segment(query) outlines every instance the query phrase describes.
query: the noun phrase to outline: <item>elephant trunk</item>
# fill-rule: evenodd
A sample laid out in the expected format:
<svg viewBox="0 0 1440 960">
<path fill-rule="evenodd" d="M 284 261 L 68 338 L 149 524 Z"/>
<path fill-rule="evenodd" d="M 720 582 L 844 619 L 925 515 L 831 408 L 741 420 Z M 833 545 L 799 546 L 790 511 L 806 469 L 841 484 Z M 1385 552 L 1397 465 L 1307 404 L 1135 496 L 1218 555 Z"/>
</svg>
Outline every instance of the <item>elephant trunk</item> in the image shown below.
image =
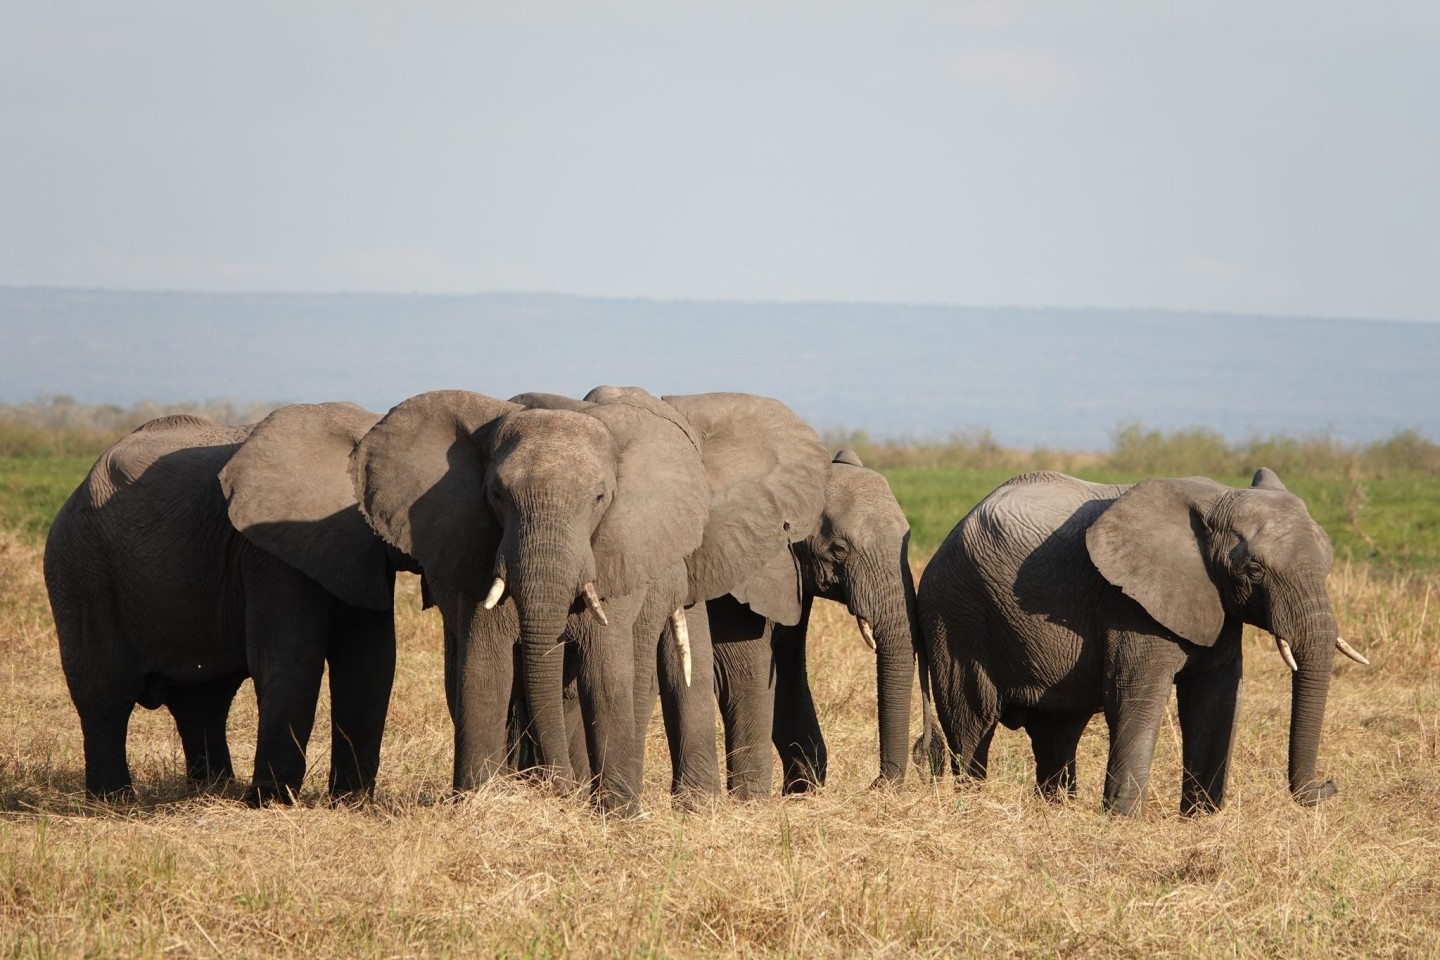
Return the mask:
<svg viewBox="0 0 1440 960">
<path fill-rule="evenodd" d="M 573 778 L 569 760 L 569 744 L 563 702 L 565 645 L 563 641 L 568 615 L 578 593 L 576 573 L 581 564 L 570 561 L 575 552 L 548 539 L 537 543 L 521 536 L 517 558 L 507 565 L 512 574 L 513 593 L 519 619 L 523 684 L 540 765 L 553 777 L 566 782 Z"/>
<path fill-rule="evenodd" d="M 1316 771 L 1318 749 L 1338 632 L 1332 609 L 1322 593 L 1322 601 L 1305 604 L 1294 613 L 1278 617 L 1274 625 L 1275 635 L 1290 641 L 1296 663 L 1293 677 L 1288 772 L 1289 786 L 1293 797 L 1302 804 L 1311 805 L 1321 802 L 1336 791 L 1332 781 L 1318 781 Z"/>
<path fill-rule="evenodd" d="M 880 763 L 879 782 L 903 783 L 907 766 L 910 704 L 915 674 L 916 640 L 918 633 L 914 584 L 905 552 L 902 548 L 899 571 L 894 569 L 893 560 L 866 570 L 857 570 L 852 606 L 863 622 L 869 624 L 876 649 L 877 671 L 877 699 Z"/>
</svg>

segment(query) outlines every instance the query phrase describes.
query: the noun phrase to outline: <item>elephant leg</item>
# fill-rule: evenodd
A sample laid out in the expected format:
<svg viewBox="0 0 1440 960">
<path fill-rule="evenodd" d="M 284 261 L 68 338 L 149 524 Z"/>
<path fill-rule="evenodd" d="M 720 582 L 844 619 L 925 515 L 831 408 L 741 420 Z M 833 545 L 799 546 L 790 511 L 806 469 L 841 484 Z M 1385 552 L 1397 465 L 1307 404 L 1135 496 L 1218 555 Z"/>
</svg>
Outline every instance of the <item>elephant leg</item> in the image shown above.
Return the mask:
<svg viewBox="0 0 1440 960">
<path fill-rule="evenodd" d="M 800 623 L 792 627 L 777 624 L 773 628 L 772 646 L 776 679 L 772 742 L 782 760 L 782 794 L 807 792 L 824 784 L 828 765 L 828 751 L 819 725 L 817 712 L 808 680 L 806 652 L 807 605 Z"/>
<path fill-rule="evenodd" d="M 259 724 L 252 784 L 246 794 L 246 803 L 257 806 L 272 802 L 290 803 L 298 793 L 306 771 L 306 750 L 312 730 L 324 665 L 334 600 L 322 587 L 297 572 L 269 570 L 267 575 L 254 577 L 246 583 L 245 620 L 247 655 L 258 701 Z"/>
<path fill-rule="evenodd" d="M 767 797 L 772 791 L 773 770 L 771 741 L 775 712 L 776 680 L 772 647 L 772 623 L 728 597 L 709 603 L 712 631 L 717 638 L 722 635 L 732 639 L 713 643 L 717 695 L 725 734 L 727 769 L 727 787 L 739 800 Z"/>
<path fill-rule="evenodd" d="M 671 793 L 686 804 L 707 800 L 720 794 L 719 760 L 715 735 L 716 703 L 716 667 L 708 607 L 716 601 L 705 604 L 697 604 L 686 610 L 686 620 L 692 655 L 692 674 L 690 684 L 686 685 L 680 656 L 670 627 L 666 625 L 661 636 L 658 657 L 662 711 L 672 765 Z M 652 705 L 646 711 L 647 715 L 654 710 Z"/>
<path fill-rule="evenodd" d="M 243 674 L 191 686 L 170 688 L 166 696 L 166 705 L 175 721 L 186 759 L 187 779 L 199 785 L 217 784 L 235 778 L 227 737 L 227 721 L 234 697 L 244 679 Z"/>
<path fill-rule="evenodd" d="M 594 784 L 594 799 L 600 810 L 630 815 L 638 812 L 639 783 L 634 782 L 635 760 L 635 657 L 634 628 L 646 592 L 642 589 L 624 597 L 605 599 L 608 626 L 600 626 L 589 614 L 572 616 L 568 623 L 579 649 L 579 689 Z M 648 674 L 642 679 L 648 688 L 650 682 Z"/>
<path fill-rule="evenodd" d="M 352 609 L 343 614 L 332 631 L 328 654 L 329 682 L 332 712 L 331 762 L 327 788 L 332 798 L 373 794 L 395 669 L 396 649 L 393 612 Z"/>
<path fill-rule="evenodd" d="M 1224 803 L 1229 760 L 1238 711 L 1241 676 L 1241 662 L 1238 656 L 1228 665 L 1191 676 L 1176 678 L 1177 710 L 1182 736 L 1183 773 L 1180 813 L 1187 816 L 1217 811 Z"/>
<path fill-rule="evenodd" d="M 1104 693 L 1104 710 L 1110 738 L 1103 806 L 1106 810 L 1123 815 L 1138 815 L 1143 809 L 1156 740 L 1167 709 L 1174 671 L 1161 664 L 1138 662 L 1151 659 L 1132 655 L 1124 661 L 1138 665 L 1106 678 Z"/>
<path fill-rule="evenodd" d="M 578 680 L 579 665 L 577 652 L 573 645 L 567 645 L 565 686 L 563 696 L 563 705 L 569 745 L 569 758 L 577 782 L 585 785 L 593 780 Z"/>
<path fill-rule="evenodd" d="M 456 602 L 456 622 L 463 625 L 453 634 L 453 694 L 451 701 L 454 736 L 453 788 L 459 791 L 472 790 L 513 764 L 522 770 L 537 765 L 524 759 L 526 739 L 533 751 L 531 717 L 524 699 L 524 686 L 516 639 L 519 635 L 519 623 L 514 603 L 506 602 L 487 612 L 478 599 L 466 596 Z"/>
<path fill-rule="evenodd" d="M 134 707 L 134 702 L 98 698 L 76 705 L 81 719 L 86 776 L 86 793 L 93 797 L 106 800 L 121 800 L 134 798 L 133 787 L 126 752 L 126 744 L 129 720 Z"/>
<path fill-rule="evenodd" d="M 1092 714 L 1047 714 L 1032 712 L 1027 717 L 1024 726 L 1030 738 L 1036 765 L 1036 777 L 1037 791 L 1047 800 L 1059 800 L 1062 792 L 1073 798 L 1077 791 L 1076 754 L 1079 740 Z"/>
<path fill-rule="evenodd" d="M 1000 715 L 998 693 L 989 679 L 976 665 L 968 664 L 958 669 L 956 687 L 959 693 L 950 697 L 953 707 L 940 713 L 941 725 L 950 749 L 952 774 L 958 778 L 982 781 L 986 779 L 988 771 L 988 753 Z"/>
</svg>

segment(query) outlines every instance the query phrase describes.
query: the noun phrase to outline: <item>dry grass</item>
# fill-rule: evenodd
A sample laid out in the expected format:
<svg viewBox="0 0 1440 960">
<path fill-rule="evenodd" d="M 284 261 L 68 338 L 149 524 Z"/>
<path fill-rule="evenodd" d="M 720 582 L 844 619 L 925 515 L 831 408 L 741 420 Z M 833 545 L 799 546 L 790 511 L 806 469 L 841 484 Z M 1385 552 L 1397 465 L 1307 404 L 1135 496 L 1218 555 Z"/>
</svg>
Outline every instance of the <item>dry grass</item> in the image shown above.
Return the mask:
<svg viewBox="0 0 1440 960">
<path fill-rule="evenodd" d="M 83 800 L 79 726 L 63 686 L 34 544 L 0 533 L 0 952 L 11 955 L 181 955 L 350 956 L 466 955 L 1141 956 L 1421 956 L 1440 952 L 1440 832 L 1434 776 L 1440 744 L 1440 686 L 1436 679 L 1440 581 L 1430 578 L 1383 579 L 1357 567 L 1338 570 L 1332 583 L 1345 634 L 1375 661 L 1372 669 L 1339 662 L 1321 758 L 1342 791 L 1320 810 L 1302 810 L 1284 797 L 1287 674 L 1267 638 L 1250 637 L 1248 677 L 1228 808 L 1217 816 L 1188 822 L 1178 817 L 1178 753 L 1174 726 L 1161 733 L 1150 809 L 1138 823 L 1107 818 L 1098 811 L 1105 739 L 1097 722 L 1083 740 L 1079 801 L 1051 808 L 1032 796 L 1028 750 L 1020 733 L 997 734 L 992 780 L 979 790 L 911 781 L 901 790 L 870 791 L 875 761 L 871 658 L 838 608 L 823 605 L 813 672 L 833 759 L 831 784 L 816 797 L 675 812 L 663 795 L 663 739 L 651 732 L 647 813 L 635 822 L 601 818 L 519 782 L 502 782 L 458 803 L 445 802 L 451 736 L 441 693 L 438 622 L 417 608 L 413 578 L 402 584 L 400 664 L 378 802 L 364 809 L 330 809 L 321 802 L 327 736 L 316 736 L 305 802 L 294 808 L 251 812 L 231 800 L 187 796 L 180 747 L 167 713 L 136 711 L 130 751 L 142 802 L 125 809 L 96 808 Z M 246 769 L 253 754 L 253 699 L 245 688 L 231 723 L 237 766 Z"/>
</svg>

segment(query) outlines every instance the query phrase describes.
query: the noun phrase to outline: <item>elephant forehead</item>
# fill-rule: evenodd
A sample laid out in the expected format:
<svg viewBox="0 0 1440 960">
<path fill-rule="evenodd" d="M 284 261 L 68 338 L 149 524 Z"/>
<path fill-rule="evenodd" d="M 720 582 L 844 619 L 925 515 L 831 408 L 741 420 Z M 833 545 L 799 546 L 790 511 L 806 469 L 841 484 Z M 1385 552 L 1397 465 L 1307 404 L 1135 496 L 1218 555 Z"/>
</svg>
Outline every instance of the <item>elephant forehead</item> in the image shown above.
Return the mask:
<svg viewBox="0 0 1440 960">
<path fill-rule="evenodd" d="M 875 532 L 883 530 L 904 531 L 909 525 L 904 513 L 883 476 L 863 468 L 846 467 L 841 470 L 833 470 L 831 478 L 826 487 L 824 521 L 836 532 L 849 536 L 861 530 Z"/>
<path fill-rule="evenodd" d="M 586 462 L 596 463 L 613 458 L 613 440 L 607 428 L 595 418 L 571 410 L 527 409 L 509 414 L 498 423 L 495 432 L 495 443 L 498 451 L 507 457 L 514 457 L 521 461 L 547 462 L 561 458 L 571 459 L 577 466 Z"/>
<path fill-rule="evenodd" d="M 1328 534 L 1310 516 L 1303 501 L 1287 491 L 1247 490 L 1236 497 L 1232 509 L 1232 526 L 1247 546 L 1249 553 L 1270 563 L 1293 563 L 1311 560 L 1328 568 L 1333 560 L 1333 549 Z"/>
</svg>

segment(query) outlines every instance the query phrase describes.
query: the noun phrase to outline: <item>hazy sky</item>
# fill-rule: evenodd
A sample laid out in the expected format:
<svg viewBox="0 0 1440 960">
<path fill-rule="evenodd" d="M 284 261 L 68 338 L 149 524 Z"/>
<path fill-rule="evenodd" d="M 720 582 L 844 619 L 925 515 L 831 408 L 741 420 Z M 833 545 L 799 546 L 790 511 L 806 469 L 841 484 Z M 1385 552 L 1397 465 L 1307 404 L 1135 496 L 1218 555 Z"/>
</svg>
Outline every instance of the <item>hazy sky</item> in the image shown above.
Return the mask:
<svg viewBox="0 0 1440 960">
<path fill-rule="evenodd" d="M 1134 2 L 810 3 L 157 3 L 0 2 L 0 283 L 231 290 L 545 291 L 662 297 L 1132 306 L 1440 320 L 1440 3 L 1420 2 Z"/>
</svg>

